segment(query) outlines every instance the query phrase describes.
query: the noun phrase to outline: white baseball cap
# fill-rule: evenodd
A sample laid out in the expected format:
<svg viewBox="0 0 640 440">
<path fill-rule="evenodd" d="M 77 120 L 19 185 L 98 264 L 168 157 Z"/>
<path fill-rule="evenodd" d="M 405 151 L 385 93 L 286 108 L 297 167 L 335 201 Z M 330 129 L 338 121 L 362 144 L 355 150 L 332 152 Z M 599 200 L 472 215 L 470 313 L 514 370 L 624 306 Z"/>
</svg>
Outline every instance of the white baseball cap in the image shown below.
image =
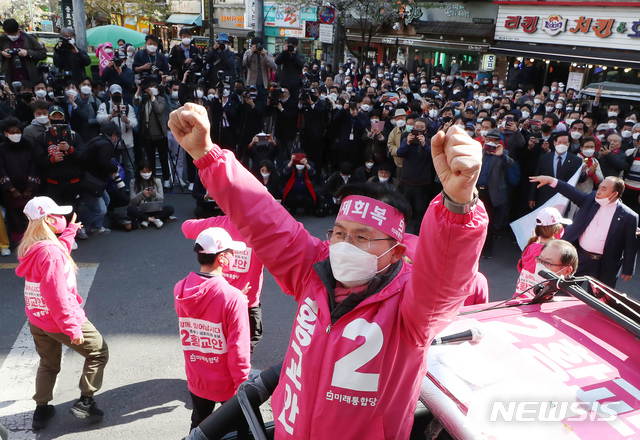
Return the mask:
<svg viewBox="0 0 640 440">
<path fill-rule="evenodd" d="M 30 200 L 26 205 L 23 211 L 26 216 L 31 220 L 36 220 L 44 217 L 48 215 L 66 215 L 72 213 L 73 207 L 69 205 L 59 206 L 50 198 L 46 196 L 38 196 Z"/>
<path fill-rule="evenodd" d="M 242 251 L 246 249 L 246 245 L 244 242 L 234 241 L 232 239 L 228 232 L 222 228 L 216 227 L 209 228 L 201 232 L 196 239 L 196 244 L 199 244 L 203 249 L 200 253 L 211 254 L 216 254 L 229 249 L 238 251 Z"/>
<path fill-rule="evenodd" d="M 560 223 L 566 225 L 571 225 L 573 222 L 569 219 L 563 218 L 557 208 L 552 207 L 548 207 L 541 210 L 538 214 L 536 218 L 536 224 L 543 226 L 551 226 Z"/>
<path fill-rule="evenodd" d="M 114 84 L 110 86 L 109 92 L 112 94 L 118 93 L 122 94 L 123 92 L 122 87 L 118 84 Z"/>
</svg>

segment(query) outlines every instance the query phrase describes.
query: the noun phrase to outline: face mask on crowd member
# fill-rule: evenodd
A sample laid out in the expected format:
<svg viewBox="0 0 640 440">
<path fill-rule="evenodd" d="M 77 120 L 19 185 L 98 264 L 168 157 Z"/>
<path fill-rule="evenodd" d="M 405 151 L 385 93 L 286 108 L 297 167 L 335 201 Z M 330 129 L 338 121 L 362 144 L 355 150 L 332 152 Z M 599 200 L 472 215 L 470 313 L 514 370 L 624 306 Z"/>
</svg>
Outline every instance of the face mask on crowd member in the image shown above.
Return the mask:
<svg viewBox="0 0 640 440">
<path fill-rule="evenodd" d="M 569 142 L 568 137 L 566 134 L 562 134 L 557 137 L 554 143 L 555 150 L 558 155 L 562 155 L 567 152 L 567 151 L 569 147 Z"/>
<path fill-rule="evenodd" d="M 149 39 L 145 42 L 146 48 L 146 50 L 151 54 L 155 54 L 158 48 L 157 44 L 153 39 Z"/>
<path fill-rule="evenodd" d="M 594 156 L 595 152 L 595 144 L 593 141 L 589 140 L 590 141 L 585 141 L 583 145 L 581 147 L 581 153 L 585 158 L 589 158 Z"/>
<path fill-rule="evenodd" d="M 616 191 L 616 178 L 612 177 L 606 177 L 600 184 L 597 189 L 595 201 L 601 206 L 605 206 L 611 203 L 615 203 L 619 199 L 621 195 L 620 193 Z M 624 186 L 622 186 L 622 190 L 624 190 Z"/>
</svg>

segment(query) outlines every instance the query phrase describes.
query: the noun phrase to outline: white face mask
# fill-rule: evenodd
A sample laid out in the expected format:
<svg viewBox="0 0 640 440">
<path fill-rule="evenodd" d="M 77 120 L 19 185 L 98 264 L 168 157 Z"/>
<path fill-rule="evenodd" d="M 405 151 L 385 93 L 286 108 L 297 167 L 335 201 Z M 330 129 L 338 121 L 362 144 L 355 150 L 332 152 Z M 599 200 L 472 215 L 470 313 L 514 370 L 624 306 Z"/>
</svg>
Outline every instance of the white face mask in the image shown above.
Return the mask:
<svg viewBox="0 0 640 440">
<path fill-rule="evenodd" d="M 522 111 L 521 113 L 523 118 L 525 118 L 525 119 L 530 117 L 530 112 L 526 111 Z"/>
<path fill-rule="evenodd" d="M 189 46 L 191 42 L 191 39 L 189 38 L 183 38 L 182 40 L 182 44 L 185 46 Z"/>
<path fill-rule="evenodd" d="M 614 111 L 609 111 L 607 114 L 608 117 L 616 117 L 618 116 L 618 112 Z"/>
<path fill-rule="evenodd" d="M 553 112 L 554 108 L 555 107 L 548 106 L 546 107 L 545 108 L 546 112 L 549 113 Z"/>
<path fill-rule="evenodd" d="M 113 50 L 110 48 L 106 48 L 105 51 L 105 53 L 109 54 L 113 53 Z"/>
<path fill-rule="evenodd" d="M 92 88 L 89 86 L 82 86 L 80 89 L 81 93 L 87 95 L 91 94 Z"/>
<path fill-rule="evenodd" d="M 377 274 L 387 269 L 391 263 L 379 271 L 377 269 L 378 263 L 378 259 L 384 256 L 400 243 L 397 243 L 379 257 L 375 255 L 360 249 L 349 243 L 345 242 L 341 242 L 330 245 L 330 262 L 334 278 L 348 288 L 354 287 L 366 284 Z"/>
<path fill-rule="evenodd" d="M 205 93 L 201 90 L 196 90 L 196 97 L 199 99 L 203 98 L 204 94 Z"/>
<path fill-rule="evenodd" d="M 555 87 L 551 87 L 551 91 L 553 92 L 557 91 L 557 87 L 553 86 Z"/>
<path fill-rule="evenodd" d="M 565 121 L 564 121 L 566 126 L 569 127 L 570 127 L 570 125 L 576 120 L 572 119 L 565 119 Z"/>
<path fill-rule="evenodd" d="M 228 97 L 230 94 L 230 90 L 226 89 L 224 90 L 223 91 L 223 97 Z"/>
<path fill-rule="evenodd" d="M 69 97 L 75 98 L 78 94 L 78 92 L 77 91 L 73 89 L 70 89 L 66 91 L 66 96 L 71 96 Z"/>
<path fill-rule="evenodd" d="M 365 112 L 369 112 L 371 110 L 371 106 L 367 104 L 362 104 L 361 106 L 361 110 Z"/>
<path fill-rule="evenodd" d="M 149 180 L 151 178 L 152 174 L 151 172 L 147 173 L 140 172 L 140 176 L 145 180 Z"/>
<path fill-rule="evenodd" d="M 365 165 L 367 169 L 372 169 L 374 165 L 374 163 L 372 162 L 366 162 Z"/>
<path fill-rule="evenodd" d="M 336 101 L 338 97 L 336 93 L 332 93 L 329 95 L 329 99 L 334 102 Z"/>
<path fill-rule="evenodd" d="M 604 134 L 601 134 L 596 136 L 600 141 L 603 141 L 605 138 Z"/>
<path fill-rule="evenodd" d="M 632 135 L 631 131 L 626 130 L 621 132 L 621 137 L 627 139 L 625 138 L 630 138 Z"/>
<path fill-rule="evenodd" d="M 179 92 L 177 91 L 172 91 L 171 93 L 171 97 L 175 100 L 179 99 Z"/>
<path fill-rule="evenodd" d="M 132 51 L 127 51 L 127 55 L 130 59 L 131 58 L 134 56 L 134 52 Z"/>
<path fill-rule="evenodd" d="M 353 91 L 353 87 L 349 86 L 350 87 L 346 87 L 347 92 L 351 92 Z"/>
<path fill-rule="evenodd" d="M 380 183 L 384 183 L 388 182 L 389 178 L 390 177 L 378 177 Z"/>
<path fill-rule="evenodd" d="M 157 96 L 158 94 L 159 93 L 157 88 L 152 88 L 150 89 L 153 95 L 153 96 Z"/>
<path fill-rule="evenodd" d="M 207 96 L 208 100 L 213 100 L 216 96 L 213 94 L 208 94 Z"/>
<path fill-rule="evenodd" d="M 298 165 L 295 165 L 296 169 L 300 171 L 305 169 L 305 165 L 300 164 L 296 164 Z"/>
<path fill-rule="evenodd" d="M 7 134 L 7 137 L 11 142 L 16 143 L 20 142 L 21 138 L 22 138 L 22 134 L 18 133 L 19 134 Z"/>
<path fill-rule="evenodd" d="M 608 197 L 606 198 L 596 198 L 595 201 L 601 206 L 607 206 L 610 202 Z"/>
<path fill-rule="evenodd" d="M 480 134 L 482 137 L 486 137 L 487 133 L 488 135 L 488 130 L 482 130 L 481 129 Z"/>
<path fill-rule="evenodd" d="M 491 98 L 493 98 L 494 99 L 498 97 L 498 93 L 493 92 L 490 94 Z"/>
<path fill-rule="evenodd" d="M 430 118 L 435 119 L 438 115 L 438 111 L 434 109 L 430 109 L 432 110 L 429 110 L 428 114 Z"/>
<path fill-rule="evenodd" d="M 261 173 L 261 176 L 266 179 L 267 178 L 271 177 L 270 176 L 270 173 Z"/>
<path fill-rule="evenodd" d="M 492 108 L 492 104 L 490 102 L 486 102 L 484 103 L 483 104 L 483 109 L 488 110 Z"/>
<path fill-rule="evenodd" d="M 152 45 L 148 45 L 150 46 L 147 46 L 147 51 L 153 54 L 154 53 L 157 51 L 157 46 Z"/>
<path fill-rule="evenodd" d="M 612 123 L 608 123 L 608 126 L 611 128 L 615 129 L 617 128 L 617 124 L 614 122 L 610 122 Z"/>
<path fill-rule="evenodd" d="M 636 132 L 632 134 L 633 139 L 636 140 L 640 137 L 640 132 Z"/>
<path fill-rule="evenodd" d="M 563 104 L 561 103 L 559 103 L 555 105 L 556 110 L 557 109 L 561 109 L 563 108 Z"/>
<path fill-rule="evenodd" d="M 538 275 L 539 272 L 543 270 L 549 270 L 541 263 L 537 262 L 536 265 L 535 270 L 535 274 L 534 272 L 533 277 L 532 284 L 538 284 L 546 280 L 545 278 L 540 275 Z"/>
<path fill-rule="evenodd" d="M 18 40 L 20 36 L 19 32 L 18 35 L 8 35 L 8 38 L 12 41 L 14 42 Z"/>
<path fill-rule="evenodd" d="M 568 145 L 560 144 L 556 144 L 555 147 L 556 152 L 560 154 L 561 155 L 565 153 L 568 149 Z"/>
<path fill-rule="evenodd" d="M 422 94 L 426 94 L 428 91 L 428 89 L 426 88 L 421 88 L 421 92 Z"/>
<path fill-rule="evenodd" d="M 538 105 L 541 103 L 541 100 L 536 98 L 535 100 L 534 98 L 534 102 L 537 106 Z"/>
<path fill-rule="evenodd" d="M 35 120 L 42 125 L 46 125 L 49 123 L 49 119 L 48 116 L 44 115 L 40 116 L 35 117 Z"/>
<path fill-rule="evenodd" d="M 584 157 L 591 157 L 594 155 L 595 151 L 595 149 L 585 149 L 581 152 Z"/>
<path fill-rule="evenodd" d="M 47 94 L 46 90 L 36 90 L 35 92 L 35 96 L 38 98 L 42 99 L 46 97 L 47 95 Z"/>
<path fill-rule="evenodd" d="M 53 91 L 49 92 L 47 94 L 50 98 L 54 99 L 52 98 L 55 98 L 55 95 Z"/>
<path fill-rule="evenodd" d="M 396 122 L 396 126 L 400 127 L 401 128 L 405 126 L 406 125 L 406 121 L 404 120 L 397 120 Z"/>
<path fill-rule="evenodd" d="M 74 45 L 76 41 L 75 38 L 70 38 L 69 43 L 73 45 Z"/>
<path fill-rule="evenodd" d="M 582 137 L 582 133 L 576 131 L 572 131 L 571 133 L 570 131 L 570 135 L 573 140 L 577 140 L 581 138 Z"/>
</svg>

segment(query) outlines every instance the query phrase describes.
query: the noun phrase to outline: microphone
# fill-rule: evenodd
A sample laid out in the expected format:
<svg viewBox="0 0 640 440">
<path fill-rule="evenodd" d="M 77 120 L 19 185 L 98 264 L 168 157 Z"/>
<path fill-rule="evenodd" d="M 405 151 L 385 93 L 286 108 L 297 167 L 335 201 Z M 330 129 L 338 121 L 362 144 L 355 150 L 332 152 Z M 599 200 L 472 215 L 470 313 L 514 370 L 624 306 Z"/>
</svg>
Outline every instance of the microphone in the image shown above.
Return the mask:
<svg viewBox="0 0 640 440">
<path fill-rule="evenodd" d="M 538 275 L 542 276 L 544 279 L 549 280 L 554 280 L 559 278 L 558 275 L 551 271 L 546 269 L 543 269 L 538 272 Z"/>
<path fill-rule="evenodd" d="M 437 337 L 432 341 L 431 345 L 439 345 L 453 343 L 461 342 L 465 341 L 476 342 L 480 341 L 483 337 L 483 333 L 480 329 L 473 327 L 468 330 L 458 333 L 447 336 L 441 337 L 442 338 Z"/>
</svg>

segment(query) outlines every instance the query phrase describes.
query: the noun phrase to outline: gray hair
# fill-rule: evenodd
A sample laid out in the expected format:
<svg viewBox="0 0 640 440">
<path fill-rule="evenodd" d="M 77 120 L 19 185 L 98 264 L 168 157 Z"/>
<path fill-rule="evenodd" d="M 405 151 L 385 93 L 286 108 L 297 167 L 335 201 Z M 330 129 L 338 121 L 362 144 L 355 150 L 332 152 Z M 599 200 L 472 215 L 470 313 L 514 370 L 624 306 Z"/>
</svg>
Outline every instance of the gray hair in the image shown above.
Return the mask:
<svg viewBox="0 0 640 440">
<path fill-rule="evenodd" d="M 617 136 L 618 140 L 622 141 L 622 139 L 621 135 L 616 132 L 617 133 L 611 133 L 607 138 L 607 139 L 609 142 L 611 138 L 615 136 L 616 138 Z"/>
<path fill-rule="evenodd" d="M 76 35 L 75 31 L 73 28 L 69 27 L 66 27 L 61 29 L 60 34 L 62 35 L 67 34 L 71 34 L 74 38 Z"/>
<path fill-rule="evenodd" d="M 637 129 L 640 129 L 640 122 L 636 123 L 635 123 L 632 128 L 632 132 L 633 131 Z"/>
</svg>

